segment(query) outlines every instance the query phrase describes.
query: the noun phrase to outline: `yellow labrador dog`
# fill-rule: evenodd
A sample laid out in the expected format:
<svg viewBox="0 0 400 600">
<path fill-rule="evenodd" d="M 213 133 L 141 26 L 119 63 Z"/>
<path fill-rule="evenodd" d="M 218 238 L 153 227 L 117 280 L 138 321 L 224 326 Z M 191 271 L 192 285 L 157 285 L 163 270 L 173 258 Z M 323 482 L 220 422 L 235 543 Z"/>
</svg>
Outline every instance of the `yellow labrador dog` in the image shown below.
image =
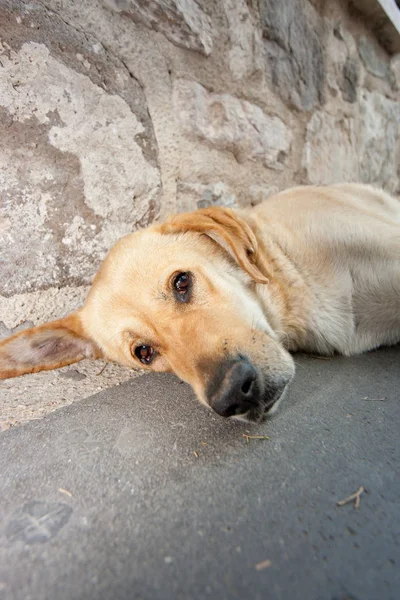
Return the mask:
<svg viewBox="0 0 400 600">
<path fill-rule="evenodd" d="M 174 373 L 193 387 L 200 401 L 224 417 L 237 417 L 256 422 L 276 408 L 295 372 L 294 363 L 289 352 L 300 350 L 326 355 L 337 353 L 351 355 L 400 341 L 400 202 L 381 191 L 365 185 L 344 184 L 328 187 L 299 187 L 277 194 L 255 208 L 236 211 L 215 207 L 175 216 L 165 222 L 122 238 L 110 251 L 95 278 L 85 305 L 78 311 L 60 320 L 21 332 L 0 342 L 0 379 L 68 365 L 87 357 L 108 359 L 127 366 Z"/>
</svg>

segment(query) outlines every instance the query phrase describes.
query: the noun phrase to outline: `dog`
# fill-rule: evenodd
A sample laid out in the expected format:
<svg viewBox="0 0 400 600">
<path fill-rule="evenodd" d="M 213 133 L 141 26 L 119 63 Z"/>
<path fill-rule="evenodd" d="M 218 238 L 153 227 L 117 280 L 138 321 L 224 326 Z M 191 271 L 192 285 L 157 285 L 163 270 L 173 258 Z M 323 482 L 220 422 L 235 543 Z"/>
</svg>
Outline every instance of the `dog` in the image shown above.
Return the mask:
<svg viewBox="0 0 400 600">
<path fill-rule="evenodd" d="M 295 367 L 291 352 L 301 351 L 322 355 L 351 355 L 400 342 L 400 202 L 383 191 L 366 185 L 342 184 L 324 187 L 307 186 L 290 189 L 273 196 L 254 208 L 240 210 L 212 207 L 171 217 L 165 222 L 123 237 L 110 251 L 95 277 L 84 306 L 65 318 L 23 331 L 0 342 L 0 379 L 61 367 L 86 358 L 103 358 L 126 366 L 173 373 L 191 385 L 200 401 L 223 417 L 231 417 L 257 422 L 276 410 L 295 374 Z"/>
</svg>

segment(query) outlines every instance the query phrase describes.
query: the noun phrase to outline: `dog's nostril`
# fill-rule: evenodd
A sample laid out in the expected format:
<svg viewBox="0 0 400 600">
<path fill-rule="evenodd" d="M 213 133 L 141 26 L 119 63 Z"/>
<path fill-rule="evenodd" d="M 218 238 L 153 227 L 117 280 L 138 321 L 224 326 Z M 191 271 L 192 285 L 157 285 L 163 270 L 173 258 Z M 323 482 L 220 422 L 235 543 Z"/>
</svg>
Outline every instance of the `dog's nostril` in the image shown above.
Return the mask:
<svg viewBox="0 0 400 600">
<path fill-rule="evenodd" d="M 244 382 L 242 385 L 241 390 L 243 394 L 247 395 L 251 389 L 253 383 L 255 379 L 255 377 L 253 376 L 249 376 Z"/>
</svg>

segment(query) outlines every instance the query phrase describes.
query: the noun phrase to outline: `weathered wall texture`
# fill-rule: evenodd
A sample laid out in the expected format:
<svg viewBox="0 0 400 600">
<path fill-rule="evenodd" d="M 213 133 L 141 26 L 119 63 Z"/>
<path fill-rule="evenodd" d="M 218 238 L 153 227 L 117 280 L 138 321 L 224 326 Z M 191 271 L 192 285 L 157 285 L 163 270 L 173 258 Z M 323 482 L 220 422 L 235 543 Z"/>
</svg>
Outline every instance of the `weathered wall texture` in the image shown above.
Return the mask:
<svg viewBox="0 0 400 600">
<path fill-rule="evenodd" d="M 119 237 L 175 210 L 190 210 L 211 204 L 231 206 L 257 203 L 277 189 L 297 183 L 325 183 L 356 180 L 378 184 L 394 193 L 399 193 L 399 123 L 400 55 L 390 55 L 377 41 L 370 24 L 344 0 L 118 0 L 0 0 L 0 320 L 3 333 L 26 320 L 33 322 L 62 314 L 79 304 L 104 253 Z"/>
</svg>

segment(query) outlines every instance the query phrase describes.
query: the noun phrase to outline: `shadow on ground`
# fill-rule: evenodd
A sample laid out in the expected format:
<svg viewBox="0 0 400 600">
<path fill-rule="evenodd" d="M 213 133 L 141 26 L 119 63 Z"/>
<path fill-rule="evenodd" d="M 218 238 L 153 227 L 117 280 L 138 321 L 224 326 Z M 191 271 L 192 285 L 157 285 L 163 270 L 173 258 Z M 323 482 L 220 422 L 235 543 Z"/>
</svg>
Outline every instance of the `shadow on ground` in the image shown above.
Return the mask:
<svg viewBox="0 0 400 600">
<path fill-rule="evenodd" d="M 199 405 L 188 387 L 169 375 L 149 375 L 113 388 L 0 436 L 0 467 L 2 475 L 0 550 L 0 594 L 9 600 L 27 598 L 56 600 L 183 599 L 260 599 L 398 600 L 400 585 L 400 482 L 398 476 L 399 442 L 400 348 L 392 348 L 351 359 L 337 358 L 327 361 L 297 355 L 297 377 L 278 415 L 261 426 L 227 422 Z M 366 489 L 358 509 L 351 504 L 339 508 L 336 503 L 362 486 Z M 246 440 L 243 434 L 270 438 Z"/>
</svg>

